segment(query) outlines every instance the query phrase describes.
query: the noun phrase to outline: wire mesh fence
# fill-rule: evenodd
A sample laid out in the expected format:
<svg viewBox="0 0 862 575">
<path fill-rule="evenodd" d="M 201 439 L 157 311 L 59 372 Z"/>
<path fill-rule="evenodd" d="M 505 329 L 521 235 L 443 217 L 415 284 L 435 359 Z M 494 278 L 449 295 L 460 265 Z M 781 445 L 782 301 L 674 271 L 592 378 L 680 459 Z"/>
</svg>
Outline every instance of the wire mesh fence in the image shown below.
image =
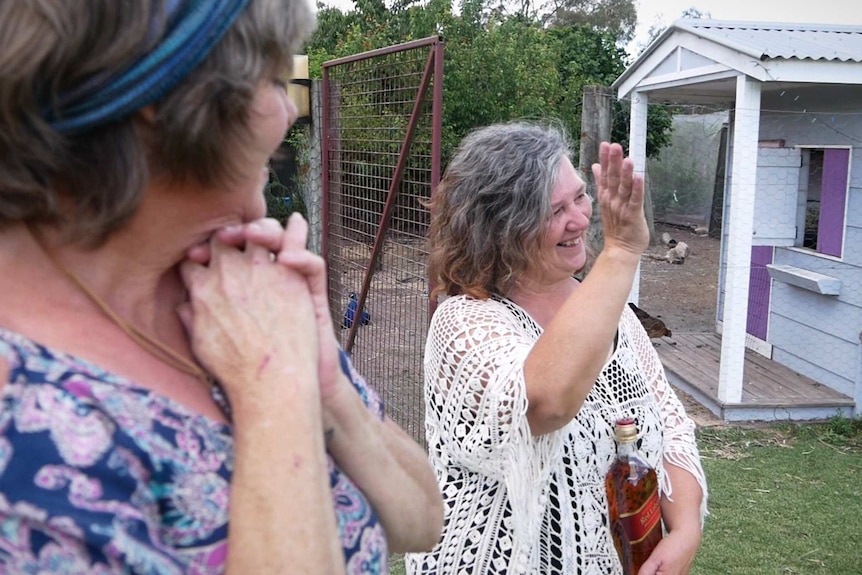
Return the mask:
<svg viewBox="0 0 862 575">
<path fill-rule="evenodd" d="M 341 327 L 341 345 L 350 352 L 358 369 L 381 395 L 386 405 L 387 414 L 418 441 L 423 442 L 422 358 L 429 317 L 428 281 L 426 272 L 428 211 L 425 206 L 439 177 L 439 132 L 442 91 L 442 41 L 433 38 L 326 64 L 324 71 L 324 222 L 324 250 L 329 268 L 329 294 L 334 322 Z"/>
</svg>

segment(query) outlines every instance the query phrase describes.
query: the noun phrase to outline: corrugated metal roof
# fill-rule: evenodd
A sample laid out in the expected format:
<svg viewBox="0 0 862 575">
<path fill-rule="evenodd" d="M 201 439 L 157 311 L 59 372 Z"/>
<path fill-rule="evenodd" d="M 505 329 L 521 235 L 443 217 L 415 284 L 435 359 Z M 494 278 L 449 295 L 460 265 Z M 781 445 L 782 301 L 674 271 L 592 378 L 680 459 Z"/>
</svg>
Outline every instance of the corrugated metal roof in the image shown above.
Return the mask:
<svg viewBox="0 0 862 575">
<path fill-rule="evenodd" d="M 674 22 L 670 29 L 681 29 L 760 59 L 797 59 L 830 60 L 862 62 L 862 26 L 842 26 L 838 25 L 762 22 L 752 22 L 694 19 L 682 19 Z"/>
</svg>

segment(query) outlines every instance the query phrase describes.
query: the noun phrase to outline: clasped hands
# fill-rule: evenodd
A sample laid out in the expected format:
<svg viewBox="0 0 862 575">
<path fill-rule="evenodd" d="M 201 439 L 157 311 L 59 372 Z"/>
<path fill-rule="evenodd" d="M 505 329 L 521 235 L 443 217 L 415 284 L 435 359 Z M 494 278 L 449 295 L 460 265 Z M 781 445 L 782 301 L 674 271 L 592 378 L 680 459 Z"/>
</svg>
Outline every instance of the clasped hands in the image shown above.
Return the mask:
<svg viewBox="0 0 862 575">
<path fill-rule="evenodd" d="M 347 381 L 340 369 L 337 343 L 328 306 L 325 262 L 306 248 L 308 225 L 300 215 L 295 213 L 289 219 L 285 229 L 274 219 L 264 218 L 246 224 L 230 226 L 215 232 L 207 242 L 191 247 L 180 267 L 181 276 L 189 292 L 191 302 L 178 310 L 188 331 L 196 358 L 222 383 L 232 403 L 255 391 L 247 388 L 267 369 L 287 370 L 287 376 L 296 371 L 313 367 L 319 387 L 320 400 L 324 406 Z"/>
</svg>

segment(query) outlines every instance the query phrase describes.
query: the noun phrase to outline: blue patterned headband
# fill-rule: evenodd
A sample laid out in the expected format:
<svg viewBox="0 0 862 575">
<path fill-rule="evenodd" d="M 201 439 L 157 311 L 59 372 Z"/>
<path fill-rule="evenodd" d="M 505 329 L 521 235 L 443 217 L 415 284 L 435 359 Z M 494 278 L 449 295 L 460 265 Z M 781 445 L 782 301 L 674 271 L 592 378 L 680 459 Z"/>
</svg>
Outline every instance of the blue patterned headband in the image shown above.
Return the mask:
<svg viewBox="0 0 862 575">
<path fill-rule="evenodd" d="M 129 67 L 116 73 L 95 77 L 69 93 L 60 96 L 59 107 L 47 109 L 45 116 L 52 128 L 61 133 L 68 134 L 80 133 L 95 127 L 125 118 L 141 108 L 162 98 L 200 64 L 246 6 L 249 0 L 164 0 L 167 27 L 161 42 L 150 52 L 142 56 Z"/>
</svg>

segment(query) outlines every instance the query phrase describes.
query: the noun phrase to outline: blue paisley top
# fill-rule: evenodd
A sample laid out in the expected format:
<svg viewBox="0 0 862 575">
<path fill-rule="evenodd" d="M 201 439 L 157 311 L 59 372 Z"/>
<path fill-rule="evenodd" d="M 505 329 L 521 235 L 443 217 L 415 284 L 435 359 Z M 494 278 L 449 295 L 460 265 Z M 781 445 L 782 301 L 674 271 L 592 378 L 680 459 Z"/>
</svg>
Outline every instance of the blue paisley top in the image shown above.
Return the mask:
<svg viewBox="0 0 862 575">
<path fill-rule="evenodd" d="M 232 429 L 193 412 L 182 405 L 77 358 L 44 347 L 24 337 L 0 328 L 0 355 L 9 363 L 10 375 L 0 399 L 0 573 L 83 573 L 188 574 L 223 573 L 227 550 L 228 505 L 233 464 Z M 387 549 L 383 529 L 368 501 L 352 481 L 339 470 L 329 458 L 329 474 L 348 574 L 384 574 L 387 570 Z M 381 401 L 342 354 L 342 365 L 371 412 L 383 418 Z"/>
</svg>

